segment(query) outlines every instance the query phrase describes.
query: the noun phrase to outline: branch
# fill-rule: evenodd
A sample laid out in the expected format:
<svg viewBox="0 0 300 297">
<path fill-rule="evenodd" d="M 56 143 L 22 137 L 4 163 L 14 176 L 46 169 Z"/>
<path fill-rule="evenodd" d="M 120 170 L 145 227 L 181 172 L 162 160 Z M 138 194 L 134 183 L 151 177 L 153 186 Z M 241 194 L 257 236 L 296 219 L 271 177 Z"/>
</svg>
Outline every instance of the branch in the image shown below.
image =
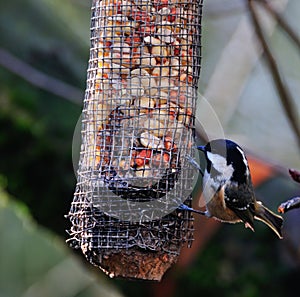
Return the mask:
<svg viewBox="0 0 300 297">
<path fill-rule="evenodd" d="M 278 212 L 283 213 L 285 213 L 291 209 L 300 208 L 300 197 L 295 197 L 291 199 L 283 203 L 282 202 L 278 208 Z M 300 171 L 298 171 L 294 169 L 289 169 L 289 173 L 292 179 L 297 182 L 300 183 Z"/>
<path fill-rule="evenodd" d="M 265 7 L 265 8 L 272 16 L 277 22 L 279 26 L 283 29 L 294 42 L 299 49 L 300 49 L 300 39 L 296 32 L 293 29 L 285 20 L 282 15 L 275 10 L 270 4 L 268 0 L 255 0 L 259 3 Z"/>
<path fill-rule="evenodd" d="M 82 104 L 83 93 L 81 90 L 57 79 L 49 76 L 34 68 L 16 57 L 3 48 L 0 48 L 0 65 L 8 70 L 13 73 L 21 77 L 25 80 L 33 85 L 49 92 L 55 95 L 63 98 L 73 103 L 78 104 Z"/>
<path fill-rule="evenodd" d="M 294 169 L 289 169 L 289 173 L 293 180 L 296 182 L 300 183 L 300 171 L 298 171 Z"/>
<path fill-rule="evenodd" d="M 293 130 L 297 140 L 299 146 L 300 148 L 300 128 L 298 124 L 298 117 L 296 113 L 297 108 L 295 106 L 291 95 L 289 91 L 286 87 L 284 82 L 280 74 L 280 72 L 276 62 L 266 40 L 253 3 L 253 0 L 245 0 L 247 1 L 250 14 L 256 33 L 264 51 L 265 58 L 274 82 L 276 88 L 283 107 L 288 120 Z"/>
</svg>

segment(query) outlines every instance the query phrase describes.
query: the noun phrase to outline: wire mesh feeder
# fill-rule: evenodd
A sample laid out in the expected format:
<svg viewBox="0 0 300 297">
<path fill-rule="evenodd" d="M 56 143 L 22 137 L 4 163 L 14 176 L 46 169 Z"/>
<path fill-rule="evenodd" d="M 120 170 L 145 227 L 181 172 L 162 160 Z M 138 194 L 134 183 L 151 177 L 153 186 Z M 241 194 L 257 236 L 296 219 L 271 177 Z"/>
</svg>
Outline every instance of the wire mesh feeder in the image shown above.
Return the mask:
<svg viewBox="0 0 300 297">
<path fill-rule="evenodd" d="M 167 269 L 176 261 L 182 246 L 187 243 L 191 245 L 193 230 L 193 220 L 190 213 L 175 209 L 183 202 L 190 206 L 195 172 L 184 156 L 193 154 L 194 128 L 194 116 L 197 86 L 200 70 L 200 44 L 202 1 L 188 0 L 94 0 L 92 6 L 91 33 L 91 48 L 83 112 L 82 131 L 82 142 L 76 190 L 69 214 L 71 226 L 69 243 L 76 248 L 80 248 L 88 260 L 111 276 L 159 280 Z"/>
</svg>

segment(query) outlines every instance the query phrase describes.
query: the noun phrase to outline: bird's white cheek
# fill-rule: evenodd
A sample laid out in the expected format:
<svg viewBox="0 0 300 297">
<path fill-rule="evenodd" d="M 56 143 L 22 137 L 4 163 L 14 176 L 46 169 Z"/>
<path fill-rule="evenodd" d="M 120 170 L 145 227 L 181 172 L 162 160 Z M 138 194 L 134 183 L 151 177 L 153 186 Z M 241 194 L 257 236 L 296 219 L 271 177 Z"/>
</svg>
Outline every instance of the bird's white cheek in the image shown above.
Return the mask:
<svg viewBox="0 0 300 297">
<path fill-rule="evenodd" d="M 234 170 L 231 164 L 229 165 L 227 165 L 227 159 L 222 156 L 218 154 L 214 154 L 210 152 L 207 152 L 207 156 L 210 161 L 211 161 L 212 165 L 216 171 L 217 170 L 220 174 L 220 179 L 223 180 L 228 180 L 231 178 L 234 171 Z"/>
<path fill-rule="evenodd" d="M 222 172 L 223 172 L 226 167 L 227 167 L 227 163 L 226 158 L 218 154 L 214 154 L 210 152 L 207 152 L 207 156 L 209 160 L 210 160 L 213 165 L 213 166 L 217 171 Z"/>
</svg>

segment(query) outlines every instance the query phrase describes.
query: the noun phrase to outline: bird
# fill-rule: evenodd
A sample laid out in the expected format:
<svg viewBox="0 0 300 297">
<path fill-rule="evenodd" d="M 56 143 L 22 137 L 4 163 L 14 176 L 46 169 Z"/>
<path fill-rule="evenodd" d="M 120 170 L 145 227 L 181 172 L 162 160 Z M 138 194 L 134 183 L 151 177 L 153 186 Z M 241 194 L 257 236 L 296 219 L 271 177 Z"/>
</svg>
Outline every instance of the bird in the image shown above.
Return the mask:
<svg viewBox="0 0 300 297">
<path fill-rule="evenodd" d="M 257 201 L 255 195 L 248 163 L 246 156 L 242 148 L 236 143 L 228 139 L 216 139 L 209 142 L 204 146 L 198 146 L 197 148 L 204 153 L 206 161 L 206 167 L 203 173 L 200 166 L 192 157 L 188 158 L 194 167 L 196 167 L 203 176 L 203 195 L 206 207 L 206 211 L 202 211 L 191 208 L 184 204 L 179 205 L 179 209 L 185 210 L 211 217 L 223 222 L 234 223 L 243 222 L 246 228 L 250 228 L 254 232 L 254 219 L 261 221 L 271 228 L 279 238 L 282 238 L 282 231 L 283 221 L 282 217 L 274 213 L 265 206 L 261 201 Z"/>
</svg>

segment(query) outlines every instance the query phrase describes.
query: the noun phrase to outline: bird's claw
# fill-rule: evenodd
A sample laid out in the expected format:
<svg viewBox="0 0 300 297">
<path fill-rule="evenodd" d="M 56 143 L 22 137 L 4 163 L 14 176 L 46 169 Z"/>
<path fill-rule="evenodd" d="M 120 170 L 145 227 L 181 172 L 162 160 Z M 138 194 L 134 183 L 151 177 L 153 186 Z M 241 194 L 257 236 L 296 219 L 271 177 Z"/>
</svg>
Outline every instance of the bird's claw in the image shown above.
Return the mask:
<svg viewBox="0 0 300 297">
<path fill-rule="evenodd" d="M 181 204 L 178 208 L 179 210 L 183 210 L 192 212 L 200 214 L 205 216 L 209 216 L 207 214 L 207 211 L 202 211 L 194 209 L 184 204 Z"/>
</svg>

